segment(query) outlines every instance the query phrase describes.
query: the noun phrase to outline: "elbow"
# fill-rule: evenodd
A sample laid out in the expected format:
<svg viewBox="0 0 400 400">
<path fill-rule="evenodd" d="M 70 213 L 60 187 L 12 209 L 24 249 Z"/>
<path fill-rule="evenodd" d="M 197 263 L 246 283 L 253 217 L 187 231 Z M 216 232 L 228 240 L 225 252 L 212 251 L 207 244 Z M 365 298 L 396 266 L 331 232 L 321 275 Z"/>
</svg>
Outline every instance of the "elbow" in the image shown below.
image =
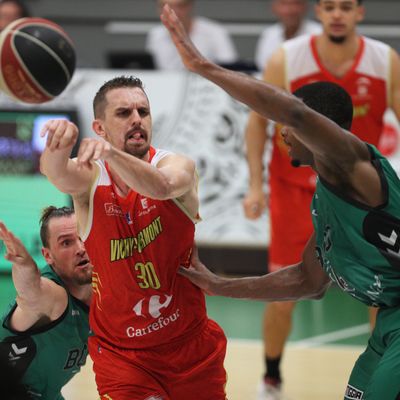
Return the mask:
<svg viewBox="0 0 400 400">
<path fill-rule="evenodd" d="M 154 199 L 163 201 L 166 200 L 170 199 L 174 197 L 174 187 L 173 182 L 164 176 L 161 176 L 161 179 L 158 179 L 157 184 L 155 185 L 151 188 L 149 188 L 150 196 Z"/>
<path fill-rule="evenodd" d="M 325 287 L 324 289 L 315 292 L 308 298 L 315 300 L 321 300 L 324 296 L 326 291 Z"/>
<path fill-rule="evenodd" d="M 171 192 L 172 194 L 172 188 L 168 181 L 164 181 L 166 182 L 161 182 L 157 187 L 155 192 L 154 193 L 154 198 L 158 200 L 167 200 L 171 198 L 172 197 Z"/>
<path fill-rule="evenodd" d="M 319 300 L 323 298 L 327 290 L 330 285 L 330 283 L 329 282 L 319 286 L 315 287 L 312 291 L 312 295 L 308 298 L 315 300 Z"/>
<path fill-rule="evenodd" d="M 185 164 L 176 173 L 172 174 L 165 174 L 160 171 L 159 176 L 158 183 L 154 189 L 153 194 L 157 200 L 166 200 L 179 197 L 186 193 L 196 184 L 197 180 L 195 174 L 195 164 L 193 160 L 187 160 Z"/>
</svg>

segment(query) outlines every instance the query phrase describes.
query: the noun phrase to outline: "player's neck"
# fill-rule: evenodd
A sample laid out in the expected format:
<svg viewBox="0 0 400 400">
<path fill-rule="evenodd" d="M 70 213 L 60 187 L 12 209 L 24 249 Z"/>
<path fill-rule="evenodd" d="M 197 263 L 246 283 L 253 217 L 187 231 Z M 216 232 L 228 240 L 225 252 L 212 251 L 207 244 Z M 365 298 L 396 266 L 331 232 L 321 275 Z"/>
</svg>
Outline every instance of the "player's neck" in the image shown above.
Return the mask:
<svg viewBox="0 0 400 400">
<path fill-rule="evenodd" d="M 285 40 L 288 40 L 294 38 L 301 28 L 301 24 L 300 24 L 296 26 L 285 27 L 284 30 L 284 34 Z"/>
<path fill-rule="evenodd" d="M 342 76 L 352 67 L 358 53 L 361 43 L 360 37 L 355 33 L 350 36 L 342 43 L 335 43 L 326 35 L 317 36 L 316 43 L 317 52 L 320 60 L 324 67 L 334 75 L 340 77 Z"/>
<path fill-rule="evenodd" d="M 339 60 L 337 61 L 342 61 L 354 58 L 358 52 L 361 41 L 360 40 L 360 36 L 355 33 L 349 35 L 342 43 L 336 43 L 330 39 L 328 35 L 324 34 L 317 36 L 316 42 L 318 54 L 323 57 L 332 61 Z"/>
</svg>

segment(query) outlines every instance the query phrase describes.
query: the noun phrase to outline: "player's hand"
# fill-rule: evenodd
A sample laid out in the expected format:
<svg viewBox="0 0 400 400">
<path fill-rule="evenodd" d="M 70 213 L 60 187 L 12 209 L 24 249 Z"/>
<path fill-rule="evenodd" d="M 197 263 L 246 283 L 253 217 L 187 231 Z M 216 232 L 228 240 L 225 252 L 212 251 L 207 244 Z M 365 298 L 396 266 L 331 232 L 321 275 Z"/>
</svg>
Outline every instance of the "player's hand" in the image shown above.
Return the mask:
<svg viewBox="0 0 400 400">
<path fill-rule="evenodd" d="M 87 138 L 82 140 L 78 153 L 77 159 L 77 163 L 79 168 L 83 167 L 92 168 L 92 162 L 101 159 L 106 159 L 110 154 L 112 150 L 111 144 L 101 139 L 91 138 Z"/>
<path fill-rule="evenodd" d="M 194 45 L 184 27 L 174 11 L 167 3 L 163 8 L 160 18 L 163 23 L 169 32 L 172 40 L 176 47 L 186 68 L 192 71 L 196 71 L 206 60 L 200 53 Z"/>
<path fill-rule="evenodd" d="M 264 211 L 267 206 L 267 197 L 263 191 L 253 190 L 249 190 L 249 191 L 243 200 L 243 208 L 246 218 L 254 220 L 260 217 Z"/>
<path fill-rule="evenodd" d="M 184 267 L 180 267 L 178 272 L 182 275 L 189 279 L 189 280 L 208 294 L 213 295 L 217 294 L 218 282 L 220 278 L 209 270 L 207 268 L 200 260 L 198 256 L 198 251 L 196 246 L 194 246 L 191 257 L 191 264 L 189 268 Z"/>
<path fill-rule="evenodd" d="M 32 265 L 36 266 L 34 261 L 20 239 L 19 239 L 10 231 L 9 231 L 4 223 L 0 221 L 0 238 L 4 243 L 6 250 L 5 258 L 14 264 L 25 265 Z"/>
<path fill-rule="evenodd" d="M 51 120 L 45 123 L 41 130 L 40 134 L 41 138 L 47 135 L 46 147 L 52 151 L 65 149 L 73 147 L 77 141 L 79 135 L 79 131 L 76 125 L 68 120 L 62 119 L 56 120 Z"/>
</svg>

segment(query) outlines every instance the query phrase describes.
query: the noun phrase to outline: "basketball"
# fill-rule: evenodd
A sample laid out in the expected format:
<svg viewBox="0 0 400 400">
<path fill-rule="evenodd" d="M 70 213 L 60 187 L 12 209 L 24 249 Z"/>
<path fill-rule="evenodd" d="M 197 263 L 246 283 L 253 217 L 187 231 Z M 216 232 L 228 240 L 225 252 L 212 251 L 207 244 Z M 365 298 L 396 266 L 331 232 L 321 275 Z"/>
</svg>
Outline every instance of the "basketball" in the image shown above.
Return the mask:
<svg viewBox="0 0 400 400">
<path fill-rule="evenodd" d="M 0 34 L 0 89 L 13 98 L 22 102 L 36 104 L 50 101 L 64 90 L 70 81 L 74 72 L 76 59 L 74 46 L 71 40 L 61 27 L 51 21 L 40 18 L 22 18 L 8 25 Z"/>
</svg>

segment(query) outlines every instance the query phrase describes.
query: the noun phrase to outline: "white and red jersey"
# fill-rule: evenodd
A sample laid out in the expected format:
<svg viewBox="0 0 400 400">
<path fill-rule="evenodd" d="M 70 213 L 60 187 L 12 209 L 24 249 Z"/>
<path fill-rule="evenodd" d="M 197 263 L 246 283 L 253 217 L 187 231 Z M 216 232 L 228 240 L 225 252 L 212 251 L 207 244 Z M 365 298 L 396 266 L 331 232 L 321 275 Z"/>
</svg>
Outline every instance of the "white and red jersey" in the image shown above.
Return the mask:
<svg viewBox="0 0 400 400">
<path fill-rule="evenodd" d="M 351 131 L 363 140 L 377 146 L 383 130 L 383 116 L 388 106 L 388 100 L 390 77 L 390 47 L 382 42 L 361 36 L 359 49 L 353 64 L 346 74 L 340 78 L 333 75 L 326 69 L 319 58 L 316 47 L 316 36 L 305 35 L 288 41 L 284 43 L 286 88 L 289 92 L 293 92 L 303 85 L 319 81 L 329 81 L 340 85 L 350 94 L 354 107 L 354 115 Z M 293 169 L 290 164 L 290 159 L 287 153 L 287 149 L 280 135 L 275 134 L 273 152 L 270 167 L 270 174 L 298 185 L 309 187 L 315 187 L 314 173 L 308 168 Z"/>
<path fill-rule="evenodd" d="M 177 273 L 179 266 L 188 264 L 194 239 L 195 226 L 194 222 L 176 200 L 161 201 L 145 197 L 131 190 L 126 197 L 119 196 L 115 188 L 106 163 L 98 162 L 99 174 L 92 190 L 90 204 L 88 227 L 83 237 L 88 254 L 94 267 L 92 283 L 93 287 L 93 296 L 90 311 L 90 326 L 96 336 L 117 347 L 129 349 L 143 349 L 173 341 L 190 334 L 206 321 L 205 299 L 201 290 Z M 151 148 L 149 162 L 154 165 L 169 152 Z"/>
</svg>

